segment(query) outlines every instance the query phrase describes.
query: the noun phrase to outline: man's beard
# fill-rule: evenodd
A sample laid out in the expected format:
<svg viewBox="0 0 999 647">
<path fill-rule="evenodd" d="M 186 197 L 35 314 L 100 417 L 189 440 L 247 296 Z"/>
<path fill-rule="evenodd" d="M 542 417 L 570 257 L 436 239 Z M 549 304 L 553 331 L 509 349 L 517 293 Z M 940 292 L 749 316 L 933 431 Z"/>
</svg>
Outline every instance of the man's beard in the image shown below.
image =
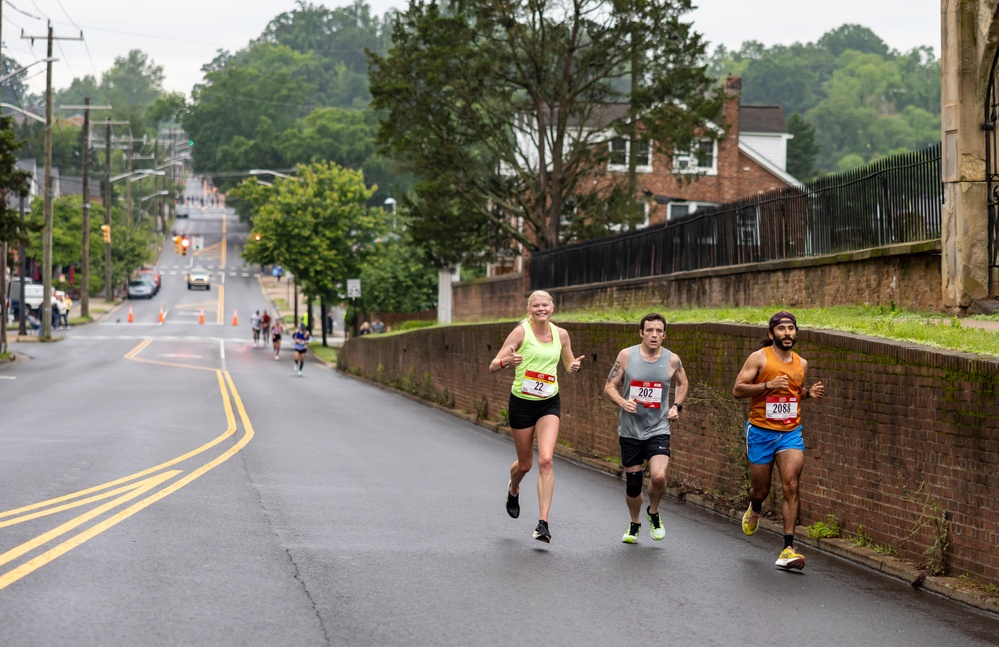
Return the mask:
<svg viewBox="0 0 999 647">
<path fill-rule="evenodd" d="M 796 337 L 789 337 L 785 338 L 781 338 L 777 340 L 779 343 L 779 347 L 785 350 L 791 350 L 794 346 L 797 340 Z M 790 340 L 790 345 L 785 345 L 785 341 Z"/>
</svg>

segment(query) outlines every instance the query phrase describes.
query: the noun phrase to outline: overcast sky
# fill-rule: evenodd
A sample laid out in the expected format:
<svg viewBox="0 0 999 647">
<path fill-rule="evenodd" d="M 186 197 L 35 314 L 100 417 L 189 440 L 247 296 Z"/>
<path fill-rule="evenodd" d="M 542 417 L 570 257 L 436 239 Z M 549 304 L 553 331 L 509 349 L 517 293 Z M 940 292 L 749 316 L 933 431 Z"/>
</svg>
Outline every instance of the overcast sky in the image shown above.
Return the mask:
<svg viewBox="0 0 999 647">
<path fill-rule="evenodd" d="M 0 0 L 3 14 L 2 35 L 5 56 L 12 56 L 23 65 L 45 57 L 46 22 L 51 20 L 56 37 L 78 38 L 83 32 L 84 41 L 56 41 L 53 56 L 61 60 L 53 65 L 54 88 L 67 87 L 73 78 L 89 74 L 99 78 L 115 61 L 132 49 L 140 49 L 165 70 L 165 89 L 189 95 L 192 87 L 202 79 L 201 67 L 212 60 L 219 49 L 237 51 L 258 35 L 275 16 L 295 8 L 295 0 L 172 0 L 168 2 L 149 2 L 145 0 Z M 904 51 L 920 45 L 931 45 L 939 57 L 941 0 L 836 0 L 829 2 L 800 0 L 694 0 L 699 6 L 690 16 L 699 32 L 710 42 L 709 51 L 718 44 L 737 49 L 745 40 L 758 40 L 767 45 L 814 41 L 828 30 L 849 22 L 868 26 L 892 47 Z M 45 82 L 44 63 L 31 68 L 32 78 L 27 82 L 34 92 L 43 91 Z M 376 16 L 391 8 L 405 9 L 406 3 L 400 0 L 369 0 Z M 311 0 L 332 8 L 351 4 L 345 0 Z M 24 35 L 42 37 L 33 43 L 20 37 Z"/>
</svg>

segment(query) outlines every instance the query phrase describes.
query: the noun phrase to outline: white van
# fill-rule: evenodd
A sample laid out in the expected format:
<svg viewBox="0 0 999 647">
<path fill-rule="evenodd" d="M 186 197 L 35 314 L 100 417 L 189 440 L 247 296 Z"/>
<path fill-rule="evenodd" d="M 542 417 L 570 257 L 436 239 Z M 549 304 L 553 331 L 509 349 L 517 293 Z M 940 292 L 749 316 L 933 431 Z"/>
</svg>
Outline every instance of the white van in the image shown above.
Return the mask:
<svg viewBox="0 0 999 647">
<path fill-rule="evenodd" d="M 32 311 L 37 311 L 41 306 L 43 302 L 44 292 L 42 285 L 33 283 L 31 279 L 27 279 L 24 284 L 25 294 L 25 302 Z M 20 278 L 15 277 L 11 281 L 8 287 L 7 296 L 10 301 L 12 311 L 18 311 L 20 295 Z"/>
</svg>

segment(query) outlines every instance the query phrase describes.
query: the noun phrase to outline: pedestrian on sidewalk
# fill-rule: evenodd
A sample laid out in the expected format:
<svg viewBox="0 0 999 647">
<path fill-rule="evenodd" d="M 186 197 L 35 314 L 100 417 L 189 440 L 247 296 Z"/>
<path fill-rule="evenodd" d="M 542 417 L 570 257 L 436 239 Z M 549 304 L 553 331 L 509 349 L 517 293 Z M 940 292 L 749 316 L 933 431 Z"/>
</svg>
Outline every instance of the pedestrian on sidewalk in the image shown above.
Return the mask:
<svg viewBox="0 0 999 647">
<path fill-rule="evenodd" d="M 667 468 L 670 456 L 671 424 L 677 422 L 688 390 L 688 381 L 680 357 L 662 346 L 665 336 L 665 318 L 659 313 L 649 313 L 642 318 L 639 325 L 641 343 L 621 350 L 606 381 L 604 392 L 620 408 L 618 431 L 621 450 L 621 461 L 626 477 L 626 502 L 631 518 L 629 528 L 621 541 L 631 544 L 637 543 L 641 528 L 640 518 L 642 498 L 644 463 L 648 461 L 650 477 L 649 500 L 646 515 L 649 520 L 651 538 L 662 541 L 665 531 L 658 505 L 665 493 Z M 673 405 L 668 406 L 670 389 L 672 382 L 676 384 Z"/>
<path fill-rule="evenodd" d="M 820 381 L 809 387 L 804 386 L 808 363 L 792 350 L 797 340 L 796 318 L 789 312 L 783 311 L 772 315 L 768 327 L 768 337 L 761 348 L 750 355 L 736 379 L 732 394 L 737 398 L 751 398 L 749 418 L 745 426 L 751 484 L 749 494 L 750 504 L 742 519 L 743 534 L 752 535 L 757 529 L 763 503 L 769 495 L 773 470 L 775 463 L 781 478 L 782 490 L 783 548 L 775 565 L 785 569 L 802 569 L 806 560 L 794 545 L 794 533 L 799 513 L 799 480 L 804 464 L 804 452 L 800 408 L 803 399 L 823 398 L 824 388 Z"/>
<path fill-rule="evenodd" d="M 528 315 L 508 336 L 489 366 L 490 373 L 513 367 L 515 374 L 509 399 L 508 418 L 515 444 L 517 458 L 510 467 L 506 509 L 511 518 L 519 518 L 519 491 L 521 482 L 532 467 L 534 442 L 537 437 L 539 474 L 538 478 L 539 522 L 533 534 L 535 539 L 549 544 L 551 537 L 548 522 L 554 487 L 553 456 L 560 426 L 560 401 L 558 391 L 557 370 L 560 359 L 570 373 L 579 372 L 583 356 L 573 357 L 568 332 L 549 321 L 554 309 L 552 297 L 545 291 L 536 291 L 528 298 Z"/>
</svg>

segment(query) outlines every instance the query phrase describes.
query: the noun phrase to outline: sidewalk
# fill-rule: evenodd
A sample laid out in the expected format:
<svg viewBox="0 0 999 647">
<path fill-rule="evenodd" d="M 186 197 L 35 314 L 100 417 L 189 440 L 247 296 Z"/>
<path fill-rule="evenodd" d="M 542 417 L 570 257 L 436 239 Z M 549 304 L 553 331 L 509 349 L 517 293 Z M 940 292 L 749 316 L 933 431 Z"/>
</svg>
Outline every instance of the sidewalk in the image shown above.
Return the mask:
<svg viewBox="0 0 999 647">
<path fill-rule="evenodd" d="M 103 295 L 89 298 L 89 314 L 94 323 L 114 316 L 124 302 L 120 299 L 108 302 Z M 17 334 L 19 323 L 16 319 L 7 325 L 8 343 L 23 342 L 38 342 L 38 334 L 30 330 L 26 336 Z M 82 315 L 82 305 L 80 301 L 75 300 L 68 316 L 71 328 L 86 323 L 72 323 L 79 320 Z M 57 341 L 62 338 L 60 333 L 64 328 L 52 328 L 53 341 Z"/>
</svg>

